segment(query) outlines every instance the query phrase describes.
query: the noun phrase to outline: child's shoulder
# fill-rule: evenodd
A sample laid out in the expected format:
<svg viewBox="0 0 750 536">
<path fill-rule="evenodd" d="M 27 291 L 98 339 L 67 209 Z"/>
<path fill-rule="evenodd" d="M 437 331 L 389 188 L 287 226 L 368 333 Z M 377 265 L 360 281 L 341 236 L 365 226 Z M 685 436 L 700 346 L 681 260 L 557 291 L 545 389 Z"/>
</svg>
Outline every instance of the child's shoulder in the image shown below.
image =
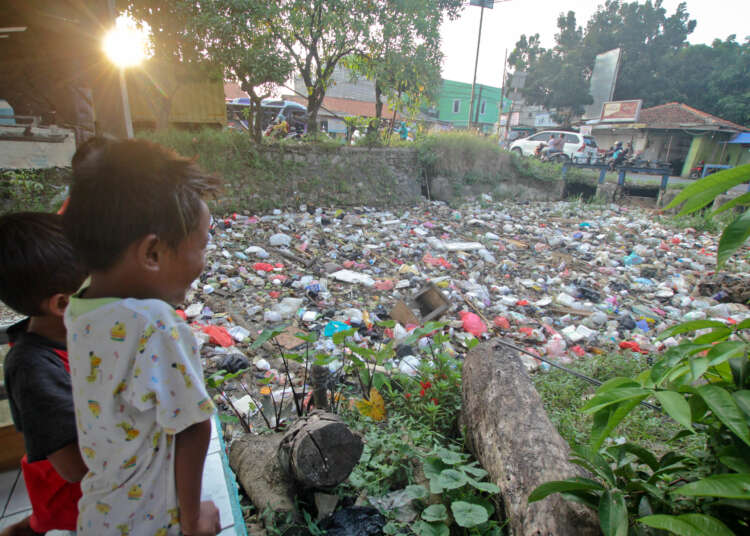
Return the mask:
<svg viewBox="0 0 750 536">
<path fill-rule="evenodd" d="M 183 321 L 169 304 L 161 300 L 155 299 L 143 299 L 129 298 L 121 299 L 89 300 L 77 298 L 73 298 L 66 314 L 69 313 L 71 320 L 78 320 L 84 318 L 87 322 L 106 321 L 112 316 L 126 316 L 146 323 L 161 322 L 177 323 Z"/>
</svg>

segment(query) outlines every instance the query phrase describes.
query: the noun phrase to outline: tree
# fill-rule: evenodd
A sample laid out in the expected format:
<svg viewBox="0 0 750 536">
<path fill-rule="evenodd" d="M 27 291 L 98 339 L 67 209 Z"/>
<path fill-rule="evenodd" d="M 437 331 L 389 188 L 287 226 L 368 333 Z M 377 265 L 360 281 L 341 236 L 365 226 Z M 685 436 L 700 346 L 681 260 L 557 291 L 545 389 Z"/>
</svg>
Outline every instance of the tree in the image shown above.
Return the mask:
<svg viewBox="0 0 750 536">
<path fill-rule="evenodd" d="M 617 0 L 608 0 L 588 21 L 582 45 L 586 63 L 592 66 L 596 55 L 618 47 L 622 49 L 621 65 L 614 96 L 615 100 L 643 99 L 645 107 L 668 102 L 675 91 L 675 78 L 670 74 L 675 55 L 682 49 L 688 46 L 687 37 L 696 28 L 696 21 L 689 19 L 686 3 L 681 2 L 672 16 L 667 16 L 666 9 L 662 7 L 662 0 L 648 0 L 642 4 L 635 2 L 621 2 Z"/>
<path fill-rule="evenodd" d="M 198 52 L 205 48 L 195 33 L 191 31 L 191 22 L 196 15 L 198 2 L 193 0 L 128 0 L 121 3 L 124 7 L 124 11 L 137 21 L 147 23 L 151 30 L 150 37 L 153 56 L 143 68 L 145 75 L 142 86 L 154 111 L 157 129 L 167 128 L 173 99 L 178 88 L 185 82 L 203 79 L 215 73 L 215 67 Z"/>
<path fill-rule="evenodd" d="M 577 24 L 574 12 L 559 15 L 557 24 L 560 31 L 555 37 L 557 45 L 552 49 L 545 49 L 541 47 L 538 34 L 528 37 L 522 35 L 509 59 L 509 65 L 527 72 L 523 96 L 531 104 L 543 105 L 547 110 L 556 110 L 553 116 L 555 120 L 567 127 L 574 116 L 582 114 L 584 105 L 594 102 L 589 93 L 588 82 L 591 71 L 581 50 L 583 31 Z"/>
<path fill-rule="evenodd" d="M 674 58 L 671 74 L 676 82 L 676 100 L 687 103 L 699 109 L 743 125 L 750 125 L 750 38 L 743 44 L 738 43 L 735 36 L 731 36 L 725 41 L 715 40 L 711 46 L 703 45 L 696 45 L 684 48 Z"/>
<path fill-rule="evenodd" d="M 561 14 L 558 19 L 559 33 L 555 36 L 556 46 L 549 50 L 542 48 L 538 36 L 521 37 L 509 59 L 509 66 L 527 71 L 526 88 L 523 93 L 529 102 L 551 108 L 562 107 L 565 115 L 581 113 L 583 105 L 592 102 L 587 91 L 596 55 L 618 47 L 622 49 L 622 60 L 614 98 L 618 100 L 643 99 L 646 107 L 677 99 L 679 80 L 673 74 L 675 58 L 687 47 L 687 36 L 694 30 L 696 22 L 689 19 L 685 3 L 681 3 L 672 15 L 668 17 L 661 0 L 648 0 L 644 3 L 607 0 L 588 21 L 585 30 L 576 26 L 575 13 Z"/>
<path fill-rule="evenodd" d="M 277 0 L 274 12 L 266 18 L 269 31 L 290 56 L 293 64 L 304 82 L 307 92 L 308 132 L 315 134 L 318 129 L 317 116 L 336 66 L 346 56 L 364 51 L 364 44 L 369 38 L 370 28 L 376 24 L 376 0 Z"/>
<path fill-rule="evenodd" d="M 382 118 L 382 96 L 386 97 L 388 104 L 395 109 L 404 103 L 412 110 L 418 110 L 421 105 L 435 99 L 441 83 L 440 68 L 443 55 L 440 49 L 440 24 L 445 16 L 452 19 L 457 16 L 462 6 L 461 0 L 415 0 L 410 2 L 378 1 L 377 22 L 370 32 L 365 49 L 362 53 L 350 56 L 345 61 L 354 74 L 375 81 L 376 118 Z"/>
<path fill-rule="evenodd" d="M 248 118 L 249 132 L 256 142 L 260 143 L 262 135 L 263 114 L 261 110 L 262 99 L 269 96 L 273 88 L 284 83 L 290 75 L 293 67 L 288 52 L 279 46 L 264 21 L 273 16 L 274 4 L 259 0 L 203 0 L 200 4 L 199 11 L 193 21 L 192 26 L 205 44 L 207 56 L 223 65 L 226 78 L 236 80 L 244 91 L 251 97 Z"/>
</svg>

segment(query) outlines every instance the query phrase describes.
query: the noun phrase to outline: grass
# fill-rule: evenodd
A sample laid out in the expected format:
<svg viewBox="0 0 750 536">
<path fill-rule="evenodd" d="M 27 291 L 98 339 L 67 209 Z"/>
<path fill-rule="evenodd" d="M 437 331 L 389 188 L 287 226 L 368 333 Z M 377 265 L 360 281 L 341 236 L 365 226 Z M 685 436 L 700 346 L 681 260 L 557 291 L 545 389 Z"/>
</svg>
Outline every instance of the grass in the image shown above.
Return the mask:
<svg viewBox="0 0 750 536">
<path fill-rule="evenodd" d="M 564 371 L 552 368 L 549 372 L 539 371 L 531 377 L 541 397 L 548 415 L 560 434 L 571 444 L 582 445 L 588 443 L 592 424 L 592 416 L 584 413 L 580 410 L 596 390 L 595 386 Z M 665 450 L 667 441 L 683 428 L 664 415 L 640 405 L 612 432 L 611 437 L 624 437 L 628 441 L 640 444 L 658 452 Z M 632 378 L 649 367 L 646 356 L 627 352 L 617 354 L 606 354 L 580 359 L 568 367 L 593 378 L 603 381 L 619 376 Z M 689 440 L 684 446 L 691 446 Z"/>
</svg>

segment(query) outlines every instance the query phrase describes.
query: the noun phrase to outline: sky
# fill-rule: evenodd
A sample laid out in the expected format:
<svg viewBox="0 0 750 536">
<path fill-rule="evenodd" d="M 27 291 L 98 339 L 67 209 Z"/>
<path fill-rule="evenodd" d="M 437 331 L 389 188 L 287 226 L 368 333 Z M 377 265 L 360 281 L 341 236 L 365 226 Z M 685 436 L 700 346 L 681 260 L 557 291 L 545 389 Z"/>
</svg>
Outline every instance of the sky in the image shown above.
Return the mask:
<svg viewBox="0 0 750 536">
<path fill-rule="evenodd" d="M 485 9 L 477 73 L 477 83 L 495 86 L 501 86 L 504 53 L 507 48 L 509 55 L 522 34 L 531 35 L 539 32 L 543 46 L 550 47 L 554 44 L 554 36 L 557 31 L 556 21 L 561 12 L 574 11 L 579 25 L 584 26 L 596 9 L 605 0 L 495 0 L 494 9 Z M 695 44 L 704 43 L 709 44 L 716 38 L 724 39 L 732 34 L 736 34 L 738 41 L 743 42 L 745 37 L 750 35 L 750 0 L 664 0 L 663 5 L 671 16 L 681 1 L 686 1 L 690 18 L 698 21 L 695 31 L 688 36 L 688 42 Z M 441 32 L 444 57 L 442 72 L 443 78 L 472 83 L 481 8 L 467 5 L 458 20 L 442 23 Z"/>
</svg>

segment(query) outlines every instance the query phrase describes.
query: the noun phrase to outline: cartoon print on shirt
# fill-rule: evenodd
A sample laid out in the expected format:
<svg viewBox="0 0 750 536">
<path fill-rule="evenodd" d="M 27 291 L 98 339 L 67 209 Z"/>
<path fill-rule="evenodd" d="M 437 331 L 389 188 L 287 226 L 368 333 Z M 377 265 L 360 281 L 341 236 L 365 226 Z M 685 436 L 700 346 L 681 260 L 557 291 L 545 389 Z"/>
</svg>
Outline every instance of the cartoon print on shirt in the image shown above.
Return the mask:
<svg viewBox="0 0 750 536">
<path fill-rule="evenodd" d="M 149 325 L 144 331 L 144 332 L 139 340 L 138 351 L 139 353 L 143 353 L 148 342 L 151 337 L 155 331 L 155 327 L 153 325 Z"/>
<path fill-rule="evenodd" d="M 111 508 L 112 507 L 108 504 L 98 501 L 96 505 L 96 509 L 101 513 L 106 515 L 110 512 Z"/>
<path fill-rule="evenodd" d="M 130 441 L 138 437 L 140 433 L 140 431 L 132 427 L 133 426 L 126 422 L 122 422 L 118 424 L 115 427 L 122 428 L 126 435 L 125 440 Z"/>
<path fill-rule="evenodd" d="M 100 366 L 102 362 L 102 359 L 94 354 L 93 351 L 89 351 L 90 369 L 90 373 L 86 378 L 89 383 L 94 383 L 97 379 L 100 373 Z"/>
<path fill-rule="evenodd" d="M 130 489 L 128 493 L 128 499 L 131 500 L 140 500 L 143 494 L 141 483 L 136 485 L 133 485 Z"/>
<path fill-rule="evenodd" d="M 96 401 L 92 400 L 88 400 L 88 407 L 91 413 L 94 417 L 98 419 L 100 414 L 101 410 L 100 404 Z"/>
<path fill-rule="evenodd" d="M 110 334 L 111 340 L 118 342 L 124 342 L 126 335 L 126 329 L 125 325 L 121 322 L 117 321 L 111 329 Z"/>
<path fill-rule="evenodd" d="M 183 376 L 185 383 L 186 388 L 191 388 L 193 384 L 191 379 L 187 372 L 185 365 L 181 363 L 172 363 L 172 367 L 177 369 Z"/>
</svg>

